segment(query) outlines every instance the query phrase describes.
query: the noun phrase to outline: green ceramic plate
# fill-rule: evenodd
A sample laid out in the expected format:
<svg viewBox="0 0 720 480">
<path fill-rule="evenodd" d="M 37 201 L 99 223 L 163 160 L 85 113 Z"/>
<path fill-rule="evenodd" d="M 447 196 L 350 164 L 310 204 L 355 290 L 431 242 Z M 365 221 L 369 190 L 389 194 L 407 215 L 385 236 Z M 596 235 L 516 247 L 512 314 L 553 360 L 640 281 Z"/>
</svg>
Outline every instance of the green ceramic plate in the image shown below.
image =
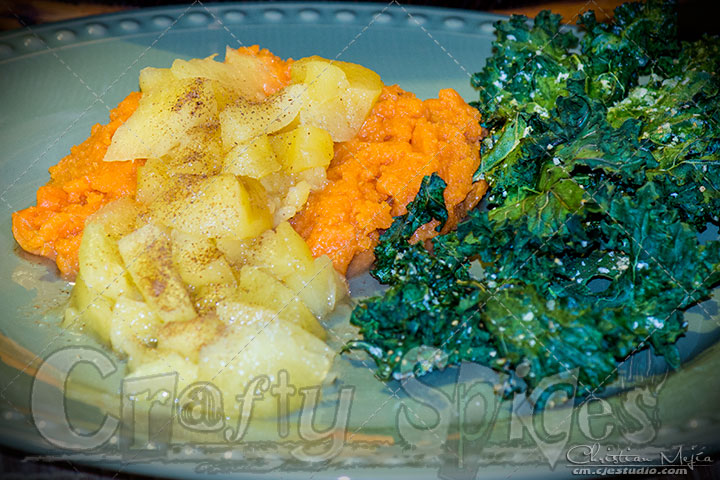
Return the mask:
<svg viewBox="0 0 720 480">
<path fill-rule="evenodd" d="M 720 387 L 719 315 L 713 300 L 686 313 L 691 330 L 680 342 L 685 366 L 678 372 L 668 372 L 663 361 L 644 349 L 619 366 L 620 376 L 599 399 L 562 398 L 556 388 L 572 382 L 571 376 L 548 379 L 541 389 L 551 400 L 542 412 L 532 397 L 499 398 L 493 387 L 502 379 L 478 365 L 467 364 L 403 383 L 383 383 L 374 378 L 366 357 L 339 357 L 334 367 L 335 380 L 323 388 L 322 399 L 313 410 L 308 392 L 306 409 L 279 420 L 252 419 L 246 432 L 222 416 L 204 416 L 199 412 L 216 411 L 202 397 L 176 391 L 172 375 L 123 386 L 123 362 L 87 337 L 58 328 L 70 286 L 58 279 L 53 266 L 19 252 L 10 232 L 10 213 L 34 203 L 34 191 L 48 180 L 47 169 L 88 136 L 92 124 L 106 122 L 108 111 L 137 86 L 138 71 L 147 66 L 168 67 L 175 58 L 204 57 L 230 47 L 258 44 L 283 57 L 321 56 L 359 63 L 379 72 L 386 84 L 396 83 L 424 98 L 436 96 L 438 89 L 452 87 L 469 101 L 476 97 L 468 82 L 471 73 L 480 69 L 491 50 L 495 16 L 476 12 L 391 5 L 311 3 L 201 5 L 198 1 L 193 6 L 151 9 L 25 29 L 0 36 L 0 227 L 0 298 L 3 314 L 0 323 L 0 441 L 31 453 L 96 465 L 118 471 L 187 478 L 205 477 L 372 478 L 437 477 L 459 479 L 479 476 L 531 477 L 575 473 L 575 469 L 611 464 L 629 467 L 695 460 L 694 468 L 701 468 L 706 454 L 720 447 L 718 436 Z M 350 334 L 346 308 L 339 310 L 331 325 L 335 346 Z M 378 288 L 366 276 L 351 282 L 352 295 L 362 296 Z"/>
</svg>

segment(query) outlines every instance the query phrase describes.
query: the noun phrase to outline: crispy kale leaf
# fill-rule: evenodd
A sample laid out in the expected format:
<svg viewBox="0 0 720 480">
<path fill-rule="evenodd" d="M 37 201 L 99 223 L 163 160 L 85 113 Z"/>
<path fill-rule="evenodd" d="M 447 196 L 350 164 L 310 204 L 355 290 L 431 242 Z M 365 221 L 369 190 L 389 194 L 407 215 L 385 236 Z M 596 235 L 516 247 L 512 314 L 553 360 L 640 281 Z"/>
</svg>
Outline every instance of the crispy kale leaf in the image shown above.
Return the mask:
<svg viewBox="0 0 720 480">
<path fill-rule="evenodd" d="M 533 388 L 546 376 L 578 369 L 578 389 L 585 394 L 601 389 L 615 376 L 619 360 L 649 345 L 675 368 L 681 362 L 674 342 L 685 332 L 682 311 L 707 297 L 720 279 L 720 241 L 698 241 L 698 235 L 709 222 L 717 223 L 720 200 L 720 84 L 715 73 L 720 69 L 720 40 L 707 37 L 691 44 L 677 41 L 674 3 L 654 1 L 618 7 L 613 25 L 599 24 L 591 13 L 582 16 L 583 39 L 561 26 L 559 17 L 544 11 L 531 24 L 522 16 L 498 23 L 494 54 L 472 80 L 480 96 L 477 105 L 491 131 L 476 178 L 486 178 L 491 184 L 487 211 L 473 211 L 456 231 L 433 238 L 431 250 L 407 242 L 416 228 L 434 218 L 443 223 L 448 216 L 441 203 L 444 185 L 438 177 L 425 178 L 417 199 L 380 239 L 374 276 L 390 287 L 384 295 L 362 300 L 350 318 L 364 338 L 347 345 L 367 351 L 376 362 L 381 378 L 417 373 L 468 359 L 510 374 L 509 389 Z M 431 359 L 416 352 L 435 352 Z"/>
<path fill-rule="evenodd" d="M 529 26 L 526 16 L 513 15 L 509 21 L 495 23 L 497 40 L 493 43 L 494 55 L 487 60 L 484 76 L 475 75 L 472 79 L 472 85 L 478 90 L 480 97 L 480 104 L 487 107 L 488 113 L 495 114 L 501 117 L 507 117 L 518 111 L 529 112 L 546 111 L 552 108 L 556 97 L 563 92 L 568 73 L 575 70 L 577 60 L 574 55 L 569 55 L 568 51 L 578 45 L 578 38 L 566 28 L 564 32 L 560 29 L 561 16 L 544 10 L 537 16 L 533 27 Z"/>
</svg>

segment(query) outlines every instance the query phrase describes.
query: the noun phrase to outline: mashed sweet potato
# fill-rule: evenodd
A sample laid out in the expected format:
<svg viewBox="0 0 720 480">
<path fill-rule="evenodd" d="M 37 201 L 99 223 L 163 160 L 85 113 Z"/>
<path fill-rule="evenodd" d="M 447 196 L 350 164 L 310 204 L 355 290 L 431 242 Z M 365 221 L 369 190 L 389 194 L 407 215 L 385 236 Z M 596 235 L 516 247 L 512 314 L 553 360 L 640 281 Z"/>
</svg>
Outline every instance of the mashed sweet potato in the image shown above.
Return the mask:
<svg viewBox="0 0 720 480">
<path fill-rule="evenodd" d="M 359 271 L 372 262 L 372 249 L 378 241 L 379 231 L 391 225 L 393 216 L 405 214 L 405 207 L 416 195 L 423 177 L 437 171 L 448 184 L 444 196 L 450 214 L 444 232 L 454 227 L 467 210 L 475 206 L 488 188 L 485 182 L 472 183 L 471 178 L 479 163 L 479 142 L 482 134 L 478 112 L 466 104 L 454 90 L 441 90 L 438 98 L 423 101 L 396 86 L 388 86 L 383 92 L 357 136 L 350 141 L 336 144 L 333 161 L 327 173 L 328 182 L 325 188 L 311 195 L 305 209 L 292 220 L 293 226 L 307 241 L 314 256 L 328 255 L 339 272 L 345 273 L 352 260 Z M 72 279 L 78 271 L 78 253 L 86 218 L 104 205 L 120 197 L 135 194 L 137 169 L 145 161 L 123 162 L 102 162 L 115 131 L 136 110 L 141 93 L 129 95 L 110 115 L 110 124 L 94 126 L 90 137 L 50 170 L 51 181 L 37 191 L 37 205 L 13 214 L 12 229 L 17 242 L 26 251 L 55 260 L 62 274 Z M 263 88 L 268 96 L 289 84 L 292 60 L 282 60 L 267 50 L 254 46 L 240 49 L 242 53 L 261 58 L 269 74 Z M 412 241 L 421 241 L 436 235 L 434 222 L 420 228 Z"/>
<path fill-rule="evenodd" d="M 26 251 L 55 260 L 61 273 L 68 278 L 74 277 L 78 269 L 78 253 L 86 218 L 108 202 L 135 192 L 137 168 L 142 162 L 102 162 L 115 130 L 136 110 L 141 94 L 133 91 L 110 113 L 110 122 L 105 125 L 96 124 L 92 129 L 90 137 L 82 143 L 72 148 L 71 153 L 50 169 L 51 180 L 37 191 L 37 205 L 12 214 L 12 231 L 17 242 Z"/>
<path fill-rule="evenodd" d="M 70 154 L 50 169 L 51 181 L 39 188 L 37 194 L 37 205 L 12 214 L 12 232 L 18 244 L 28 252 L 54 260 L 63 276 L 70 279 L 74 278 L 78 270 L 78 254 L 86 219 L 104 205 L 120 197 L 135 194 L 137 173 L 137 168 L 144 163 L 143 159 L 132 162 L 102 162 L 115 132 L 137 108 L 141 93 L 133 92 L 110 112 L 110 121 L 107 125 L 96 124 L 92 129 L 90 137 L 80 144 L 72 148 Z M 261 49 L 257 46 L 238 48 L 240 53 L 261 58 L 268 74 L 263 87 L 265 94 L 271 95 L 290 83 L 290 68 L 292 60 L 282 60 L 266 49 Z"/>
<path fill-rule="evenodd" d="M 314 256 L 328 255 L 338 271 L 345 274 L 354 258 L 362 263 L 361 270 L 372 260 L 371 249 L 378 243 L 379 231 L 391 225 L 393 216 L 404 214 L 408 203 L 416 196 L 424 176 L 436 172 L 448 183 L 444 195 L 450 218 L 443 230 L 452 229 L 469 208 L 475 206 L 487 189 L 485 181 L 472 184 L 472 177 L 480 163 L 479 148 L 482 132 L 477 111 L 465 103 L 456 91 L 449 89 L 440 91 L 437 99 L 422 100 L 396 86 L 388 86 L 383 92 L 357 136 L 348 142 L 336 144 L 334 158 L 327 173 L 329 182 L 325 188 L 311 195 L 305 208 L 293 220 L 293 226 L 307 241 Z M 434 223 L 416 231 L 415 242 L 435 236 Z"/>
</svg>

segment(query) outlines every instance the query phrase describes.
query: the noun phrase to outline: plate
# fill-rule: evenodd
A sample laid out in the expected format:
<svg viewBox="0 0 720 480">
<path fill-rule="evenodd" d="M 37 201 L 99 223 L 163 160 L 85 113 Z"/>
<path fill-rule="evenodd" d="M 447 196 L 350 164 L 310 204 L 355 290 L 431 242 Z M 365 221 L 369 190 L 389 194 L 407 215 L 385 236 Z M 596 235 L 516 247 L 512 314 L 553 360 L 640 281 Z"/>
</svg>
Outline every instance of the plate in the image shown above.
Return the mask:
<svg viewBox="0 0 720 480">
<path fill-rule="evenodd" d="M 280 419 L 253 419 L 246 425 L 227 421 L 208 390 L 178 392 L 172 375 L 123 384 L 123 362 L 87 337 L 58 328 L 70 286 L 57 278 L 55 268 L 20 251 L 10 234 L 10 213 L 34 203 L 34 191 L 48 180 L 47 169 L 88 136 L 92 124 L 107 122 L 108 111 L 137 86 L 138 71 L 147 66 L 168 67 L 175 58 L 204 57 L 231 47 L 259 44 L 283 58 L 315 55 L 362 64 L 379 73 L 386 84 L 396 83 L 424 98 L 434 97 L 441 88 L 455 88 L 468 102 L 477 98 L 469 83 L 471 73 L 480 70 L 491 51 L 493 24 L 500 16 L 468 11 L 378 4 L 284 3 L 204 5 L 199 1 L 188 7 L 159 8 L 94 17 L 20 30 L 0 36 L 1 104 L 0 127 L 0 274 L 3 314 L 0 329 L 0 442 L 32 453 L 116 470 L 182 478 L 268 477 L 307 478 L 444 478 L 569 476 L 612 455 L 633 466 L 670 462 L 702 466 L 708 453 L 720 448 L 718 437 L 720 382 L 716 373 L 720 367 L 720 319 L 714 299 L 688 310 L 689 333 L 680 341 L 683 369 L 673 372 L 647 350 L 641 350 L 619 365 L 619 378 L 600 396 L 582 399 L 560 393 L 573 379 L 566 377 L 549 378 L 532 396 L 499 397 L 494 387 L 499 375 L 469 362 L 416 380 L 384 383 L 376 379 L 366 356 L 340 356 L 333 368 L 334 379 L 319 392 L 305 391 L 305 409 Z M 330 322 L 336 347 L 352 333 L 347 325 L 348 308 L 340 309 Z M 367 275 L 350 282 L 353 296 L 364 296 L 378 289 Z"/>
</svg>

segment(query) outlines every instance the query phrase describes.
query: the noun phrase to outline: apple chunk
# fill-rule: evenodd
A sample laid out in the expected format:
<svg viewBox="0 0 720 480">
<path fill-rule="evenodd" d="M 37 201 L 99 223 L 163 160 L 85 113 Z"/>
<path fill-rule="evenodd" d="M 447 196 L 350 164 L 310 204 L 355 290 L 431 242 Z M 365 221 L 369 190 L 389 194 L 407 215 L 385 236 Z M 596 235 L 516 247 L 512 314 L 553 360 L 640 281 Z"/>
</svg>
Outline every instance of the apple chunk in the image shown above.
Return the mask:
<svg viewBox="0 0 720 480">
<path fill-rule="evenodd" d="M 298 115 L 302 104 L 304 87 L 300 85 L 291 85 L 261 102 L 251 102 L 241 98 L 234 103 L 227 106 L 219 115 L 224 149 L 229 150 L 237 145 L 251 141 L 261 135 L 266 135 L 282 129 L 292 123 Z"/>
<path fill-rule="evenodd" d="M 104 161 L 124 161 L 145 158 L 158 158 L 166 154 L 173 148 L 179 144 L 189 131 L 196 127 L 214 122 L 217 118 L 217 107 L 214 91 L 211 82 L 203 78 L 179 79 L 166 69 L 146 69 L 141 72 L 140 84 L 143 95 L 137 109 L 115 133 L 104 157 Z"/>
<path fill-rule="evenodd" d="M 289 131 L 271 136 L 270 141 L 273 150 L 287 171 L 291 173 L 296 173 L 316 167 L 327 168 L 333 158 L 334 152 L 333 140 L 330 134 L 324 129 L 310 125 L 301 125 Z"/>
<path fill-rule="evenodd" d="M 292 81 L 306 86 L 305 98 L 300 114 L 301 123 L 317 126 L 328 131 L 336 142 L 348 141 L 356 135 L 381 92 L 383 85 L 378 74 L 362 66 L 345 62 L 331 61 L 318 57 L 307 57 L 294 63 L 291 70 Z"/>
<path fill-rule="evenodd" d="M 255 237 L 272 226 L 272 218 L 263 200 L 264 190 L 261 185 L 252 179 L 242 179 L 229 174 L 221 174 L 207 178 L 196 178 L 186 185 L 187 191 L 183 191 L 180 197 L 157 209 L 157 220 L 165 225 L 190 234 L 214 238 L 229 237 L 240 239 Z"/>
<path fill-rule="evenodd" d="M 118 243 L 119 250 L 126 267 L 138 289 L 146 301 L 157 313 L 164 322 L 189 320 L 196 316 L 190 297 L 173 262 L 171 240 L 164 230 L 152 224 L 147 224 L 120 239 Z"/>
</svg>

